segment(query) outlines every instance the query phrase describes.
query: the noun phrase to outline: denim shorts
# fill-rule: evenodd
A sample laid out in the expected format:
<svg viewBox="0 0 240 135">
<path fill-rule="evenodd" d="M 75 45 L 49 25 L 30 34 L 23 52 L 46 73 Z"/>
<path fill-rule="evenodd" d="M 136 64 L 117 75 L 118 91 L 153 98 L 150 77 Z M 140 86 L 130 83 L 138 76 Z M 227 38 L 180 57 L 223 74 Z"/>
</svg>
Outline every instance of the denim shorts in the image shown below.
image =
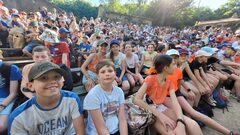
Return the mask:
<svg viewBox="0 0 240 135">
<path fill-rule="evenodd" d="M 116 68 L 116 76 L 119 77 L 120 77 L 122 70 L 120 68 Z M 122 80 L 122 81 L 126 81 L 127 79 L 126 75 L 123 75 Z"/>
<path fill-rule="evenodd" d="M 96 73 L 92 72 L 93 71 L 88 70 L 87 73 L 91 79 L 95 82 L 97 81 L 97 77 Z M 82 83 L 85 85 L 88 81 L 85 75 L 84 75 L 82 79 Z"/>
<path fill-rule="evenodd" d="M 0 115 L 9 115 L 11 113 L 15 100 L 13 100 L 5 109 L 0 112 Z M 0 98 L 0 103 L 1 105 L 2 101 L 6 98 Z"/>
</svg>

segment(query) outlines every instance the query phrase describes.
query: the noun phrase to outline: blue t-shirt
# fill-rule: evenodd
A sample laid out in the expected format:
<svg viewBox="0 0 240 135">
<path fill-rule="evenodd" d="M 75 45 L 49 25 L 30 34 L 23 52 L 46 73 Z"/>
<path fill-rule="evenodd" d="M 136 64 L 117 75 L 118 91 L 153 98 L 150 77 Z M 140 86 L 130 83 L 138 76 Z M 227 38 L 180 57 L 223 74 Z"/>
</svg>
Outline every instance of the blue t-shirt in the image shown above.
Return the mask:
<svg viewBox="0 0 240 135">
<path fill-rule="evenodd" d="M 0 74 L 0 98 L 5 98 L 9 95 L 10 91 L 9 92 L 9 87 L 6 86 L 6 81 L 4 77 L 3 79 L 1 72 Z M 11 65 L 10 78 L 10 80 L 15 81 L 20 80 L 22 76 L 21 77 L 21 73 L 19 69 L 16 65 Z M 0 62 L 0 68 L 2 67 L 2 63 L 4 62 Z"/>
<path fill-rule="evenodd" d="M 80 100 L 77 94 L 70 92 L 62 90 L 60 91 L 61 95 L 59 102 L 56 107 L 55 107 L 51 109 L 44 109 L 40 106 L 39 105 L 36 100 L 36 96 L 28 100 L 14 110 L 9 117 L 8 126 L 9 135 L 13 135 L 17 134 L 22 135 L 30 134 L 35 135 L 70 135 L 74 135 L 75 133 L 73 125 L 73 120 L 77 118 L 82 115 L 82 108 Z"/>
<path fill-rule="evenodd" d="M 84 109 L 89 111 L 90 110 L 100 109 L 101 112 L 104 120 L 105 121 L 105 125 L 110 133 L 111 134 L 112 134 L 116 133 L 119 129 L 119 121 L 118 116 L 120 105 L 124 103 L 124 94 L 121 88 L 117 87 L 118 86 L 113 86 L 113 89 L 111 93 L 104 91 L 100 85 L 97 85 L 93 88 L 92 88 L 85 98 L 84 103 Z M 95 127 L 92 119 L 90 114 L 90 112 L 88 116 L 87 135 L 98 135 L 97 131 Z"/>
<path fill-rule="evenodd" d="M 87 44 L 80 43 L 79 47 L 78 45 L 78 49 L 79 49 L 83 52 L 89 52 L 91 49 L 91 45 Z"/>
</svg>

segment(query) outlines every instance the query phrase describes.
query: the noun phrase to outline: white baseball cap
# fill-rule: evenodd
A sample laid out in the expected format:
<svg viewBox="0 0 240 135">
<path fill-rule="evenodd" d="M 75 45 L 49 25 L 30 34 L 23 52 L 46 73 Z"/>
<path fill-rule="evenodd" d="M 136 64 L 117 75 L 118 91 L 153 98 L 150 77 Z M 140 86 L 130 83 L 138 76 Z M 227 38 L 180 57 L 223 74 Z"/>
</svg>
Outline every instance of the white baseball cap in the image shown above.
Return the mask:
<svg viewBox="0 0 240 135">
<path fill-rule="evenodd" d="M 207 57 L 211 56 L 213 54 L 211 54 L 207 52 L 202 50 L 198 50 L 195 54 L 196 57 L 206 56 Z"/>
<path fill-rule="evenodd" d="M 171 49 L 167 51 L 166 54 L 169 55 L 178 55 L 179 56 L 180 55 L 178 50 L 174 49 Z"/>
</svg>

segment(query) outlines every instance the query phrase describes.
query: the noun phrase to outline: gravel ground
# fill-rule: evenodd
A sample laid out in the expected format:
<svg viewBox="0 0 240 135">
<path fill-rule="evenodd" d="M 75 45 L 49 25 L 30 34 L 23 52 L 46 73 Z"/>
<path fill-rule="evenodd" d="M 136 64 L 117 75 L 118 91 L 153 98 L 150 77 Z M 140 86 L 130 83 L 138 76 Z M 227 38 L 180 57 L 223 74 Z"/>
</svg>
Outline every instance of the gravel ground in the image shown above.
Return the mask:
<svg viewBox="0 0 240 135">
<path fill-rule="evenodd" d="M 222 109 L 218 109 L 218 108 L 213 109 L 214 113 L 214 115 L 213 119 L 217 121 L 219 123 L 231 130 L 238 131 L 240 131 L 240 103 L 239 103 L 234 99 L 230 99 L 229 108 L 228 106 L 229 113 L 225 108 L 224 114 Z M 202 130 L 204 135 L 220 135 L 222 134 L 208 127 L 204 127 Z"/>
</svg>

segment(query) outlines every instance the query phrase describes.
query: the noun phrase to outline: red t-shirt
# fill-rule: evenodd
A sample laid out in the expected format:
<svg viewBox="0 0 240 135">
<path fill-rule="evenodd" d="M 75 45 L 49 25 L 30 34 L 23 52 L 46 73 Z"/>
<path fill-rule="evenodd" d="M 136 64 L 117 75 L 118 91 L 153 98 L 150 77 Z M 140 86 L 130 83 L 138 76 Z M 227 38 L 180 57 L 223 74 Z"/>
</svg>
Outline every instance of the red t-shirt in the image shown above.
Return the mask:
<svg viewBox="0 0 240 135">
<path fill-rule="evenodd" d="M 63 53 L 67 53 L 67 63 L 66 67 L 67 65 L 70 69 L 70 64 L 69 55 L 70 51 L 67 43 L 65 42 L 61 42 L 56 44 L 55 44 L 51 46 L 49 46 L 47 47 L 51 50 L 50 51 L 52 58 L 53 63 L 58 64 L 62 64 L 62 55 Z"/>
</svg>

